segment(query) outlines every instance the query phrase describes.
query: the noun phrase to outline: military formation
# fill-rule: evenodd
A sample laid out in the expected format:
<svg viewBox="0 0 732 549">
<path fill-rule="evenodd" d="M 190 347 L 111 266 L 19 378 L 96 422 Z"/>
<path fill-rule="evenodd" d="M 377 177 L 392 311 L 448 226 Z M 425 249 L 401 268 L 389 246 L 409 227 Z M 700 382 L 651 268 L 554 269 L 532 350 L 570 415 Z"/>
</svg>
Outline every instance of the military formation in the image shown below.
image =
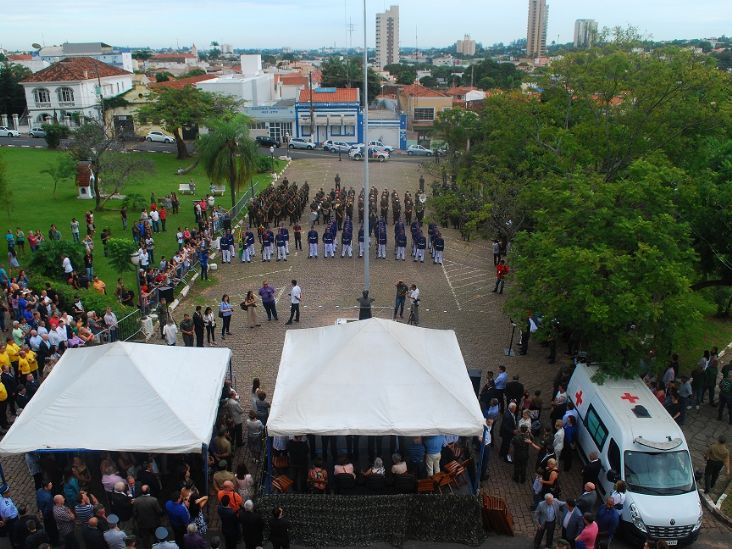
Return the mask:
<svg viewBox="0 0 732 549">
<path fill-rule="evenodd" d="M 302 232 L 301 221 L 305 208 L 309 208 L 308 221 L 311 229 L 306 234 L 309 259 L 316 259 L 321 256 L 325 258 L 335 258 L 340 248 L 340 257 L 353 257 L 354 213 L 358 216 L 359 227 L 356 236 L 358 244 L 358 257 L 363 257 L 366 245 L 375 244 L 377 259 L 387 259 L 388 229 L 390 214 L 393 226 L 393 253 L 396 260 L 406 261 L 407 246 L 411 235 L 411 256 L 414 262 L 424 263 L 426 253 L 430 253 L 433 264 L 443 264 L 444 240 L 436 223 L 428 223 L 427 234 L 423 233 L 425 206 L 422 181 L 414 198 L 408 190 L 401 199 L 396 190 L 385 189 L 380 193 L 373 185 L 368 194 L 368 239 L 364 234 L 365 198 L 363 188 L 357 196 L 353 187 L 342 187 L 340 176 L 336 175 L 333 187 L 327 193 L 321 187 L 310 202 L 308 182 L 300 186 L 285 179 L 277 185 L 271 186 L 249 202 L 248 227 L 237 234 L 228 229 L 221 238 L 220 246 L 229 263 L 238 245 L 240 262 L 251 262 L 257 255 L 254 244 L 259 241 L 261 261 L 286 261 L 290 251 L 290 227 L 293 233 L 295 249 L 302 250 Z M 322 234 L 315 228 L 323 225 Z"/>
</svg>

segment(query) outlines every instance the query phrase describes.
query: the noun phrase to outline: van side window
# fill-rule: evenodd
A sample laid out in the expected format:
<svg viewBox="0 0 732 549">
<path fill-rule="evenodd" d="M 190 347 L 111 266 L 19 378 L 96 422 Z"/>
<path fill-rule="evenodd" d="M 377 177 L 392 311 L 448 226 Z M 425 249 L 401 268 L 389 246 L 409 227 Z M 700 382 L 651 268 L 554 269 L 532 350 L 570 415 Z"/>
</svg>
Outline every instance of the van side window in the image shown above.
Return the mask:
<svg viewBox="0 0 732 549">
<path fill-rule="evenodd" d="M 602 450 L 608 435 L 608 431 L 605 425 L 599 417 L 596 411 L 592 405 L 590 405 L 584 420 L 585 427 L 590 435 L 593 439 L 598 449 Z"/>
<path fill-rule="evenodd" d="M 619 474 L 621 473 L 620 456 L 620 451 L 618 446 L 615 441 L 611 437 L 608 449 L 608 456 L 610 467 L 612 470 Z"/>
</svg>

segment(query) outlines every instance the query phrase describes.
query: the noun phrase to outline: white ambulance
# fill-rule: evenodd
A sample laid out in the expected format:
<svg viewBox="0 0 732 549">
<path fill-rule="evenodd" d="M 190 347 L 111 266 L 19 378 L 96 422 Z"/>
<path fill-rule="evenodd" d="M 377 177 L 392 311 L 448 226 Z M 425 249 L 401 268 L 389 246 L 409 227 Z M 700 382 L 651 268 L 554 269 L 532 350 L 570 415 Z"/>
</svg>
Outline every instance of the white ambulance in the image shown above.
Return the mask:
<svg viewBox="0 0 732 549">
<path fill-rule="evenodd" d="M 627 496 L 622 512 L 621 526 L 624 532 L 637 539 L 662 539 L 669 545 L 692 544 L 698 536 L 702 521 L 702 509 L 697 489 L 689 450 L 681 429 L 641 379 L 607 380 L 601 385 L 592 381 L 598 368 L 579 363 L 568 384 L 567 393 L 577 410 L 580 418 L 578 429 L 578 451 L 586 463 L 591 452 L 597 452 L 602 465 L 599 492 L 604 498 L 611 494 L 615 480 L 623 479 L 627 486 Z"/>
</svg>

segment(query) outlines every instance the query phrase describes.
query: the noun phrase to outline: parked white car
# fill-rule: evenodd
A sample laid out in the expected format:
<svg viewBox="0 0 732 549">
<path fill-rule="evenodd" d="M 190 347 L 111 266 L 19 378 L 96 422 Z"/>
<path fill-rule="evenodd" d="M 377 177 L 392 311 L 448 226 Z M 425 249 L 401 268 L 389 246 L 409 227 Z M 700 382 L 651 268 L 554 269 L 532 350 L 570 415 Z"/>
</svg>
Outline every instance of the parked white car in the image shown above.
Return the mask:
<svg viewBox="0 0 732 549">
<path fill-rule="evenodd" d="M 4 126 L 0 126 L 0 137 L 20 137 L 20 132 L 16 130 L 11 129 Z"/>
<path fill-rule="evenodd" d="M 294 137 L 290 139 L 288 146 L 291 149 L 300 149 L 313 150 L 317 147 L 312 140 L 300 137 Z"/>
<path fill-rule="evenodd" d="M 376 140 L 374 140 L 369 142 L 369 146 L 371 146 L 379 148 L 385 150 L 390 153 L 392 153 L 395 149 L 395 147 L 389 145 L 385 145 L 382 141 Z"/>
<path fill-rule="evenodd" d="M 343 152 L 347 153 L 350 150 L 351 146 L 350 144 L 340 141 L 327 140 L 323 144 L 323 150 L 328 151 L 335 152 L 333 153 Z"/>
<path fill-rule="evenodd" d="M 149 143 L 150 142 L 175 143 L 175 138 L 164 133 L 160 131 L 152 131 L 147 134 L 146 139 Z"/>
<path fill-rule="evenodd" d="M 389 154 L 387 151 L 379 149 L 376 147 L 368 147 L 368 160 L 378 160 L 379 162 L 383 162 L 389 159 Z M 364 147 L 358 148 L 352 148 L 349 152 L 349 157 L 353 160 L 362 160 L 364 155 Z"/>
<path fill-rule="evenodd" d="M 33 127 L 29 132 L 29 136 L 33 138 L 38 138 L 47 136 L 45 130 L 41 127 Z"/>
<path fill-rule="evenodd" d="M 434 155 L 434 151 L 430 149 L 424 147 L 420 145 L 410 145 L 407 149 L 407 155 L 412 156 L 427 156 L 429 157 Z"/>
</svg>

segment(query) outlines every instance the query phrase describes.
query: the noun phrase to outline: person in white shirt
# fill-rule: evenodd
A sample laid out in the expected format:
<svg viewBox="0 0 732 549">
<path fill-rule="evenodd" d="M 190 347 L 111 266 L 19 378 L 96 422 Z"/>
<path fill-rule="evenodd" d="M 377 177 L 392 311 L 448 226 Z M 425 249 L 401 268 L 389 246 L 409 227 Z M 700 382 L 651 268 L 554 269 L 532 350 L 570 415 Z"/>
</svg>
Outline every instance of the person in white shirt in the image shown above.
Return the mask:
<svg viewBox="0 0 732 549">
<path fill-rule="evenodd" d="M 117 318 L 111 307 L 107 307 L 106 312 L 103 318 L 106 326 L 109 331 L 110 337 L 110 342 L 113 342 L 117 340 L 117 336 L 118 326 Z"/>
<path fill-rule="evenodd" d="M 178 330 L 172 318 L 169 318 L 167 323 L 163 329 L 163 336 L 168 346 L 175 346 L 177 337 Z"/>
<path fill-rule="evenodd" d="M 413 320 L 414 325 L 419 325 L 419 309 L 420 291 L 415 284 L 411 284 L 409 296 L 411 301 L 411 312 L 410 319 Z"/>
<path fill-rule="evenodd" d="M 64 256 L 62 262 L 62 266 L 65 274 L 68 275 L 72 273 L 73 271 L 73 267 L 70 260 L 68 256 Z"/>
<path fill-rule="evenodd" d="M 65 324 L 63 320 L 59 320 L 59 323 L 55 331 L 58 337 L 58 342 L 57 349 L 65 348 L 68 340 L 68 336 Z"/>
<path fill-rule="evenodd" d="M 292 288 L 290 293 L 291 305 L 291 312 L 289 320 L 285 323 L 288 325 L 292 324 L 294 318 L 295 322 L 299 322 L 300 312 L 299 308 L 302 296 L 302 291 L 296 280 L 291 280 Z"/>
</svg>

